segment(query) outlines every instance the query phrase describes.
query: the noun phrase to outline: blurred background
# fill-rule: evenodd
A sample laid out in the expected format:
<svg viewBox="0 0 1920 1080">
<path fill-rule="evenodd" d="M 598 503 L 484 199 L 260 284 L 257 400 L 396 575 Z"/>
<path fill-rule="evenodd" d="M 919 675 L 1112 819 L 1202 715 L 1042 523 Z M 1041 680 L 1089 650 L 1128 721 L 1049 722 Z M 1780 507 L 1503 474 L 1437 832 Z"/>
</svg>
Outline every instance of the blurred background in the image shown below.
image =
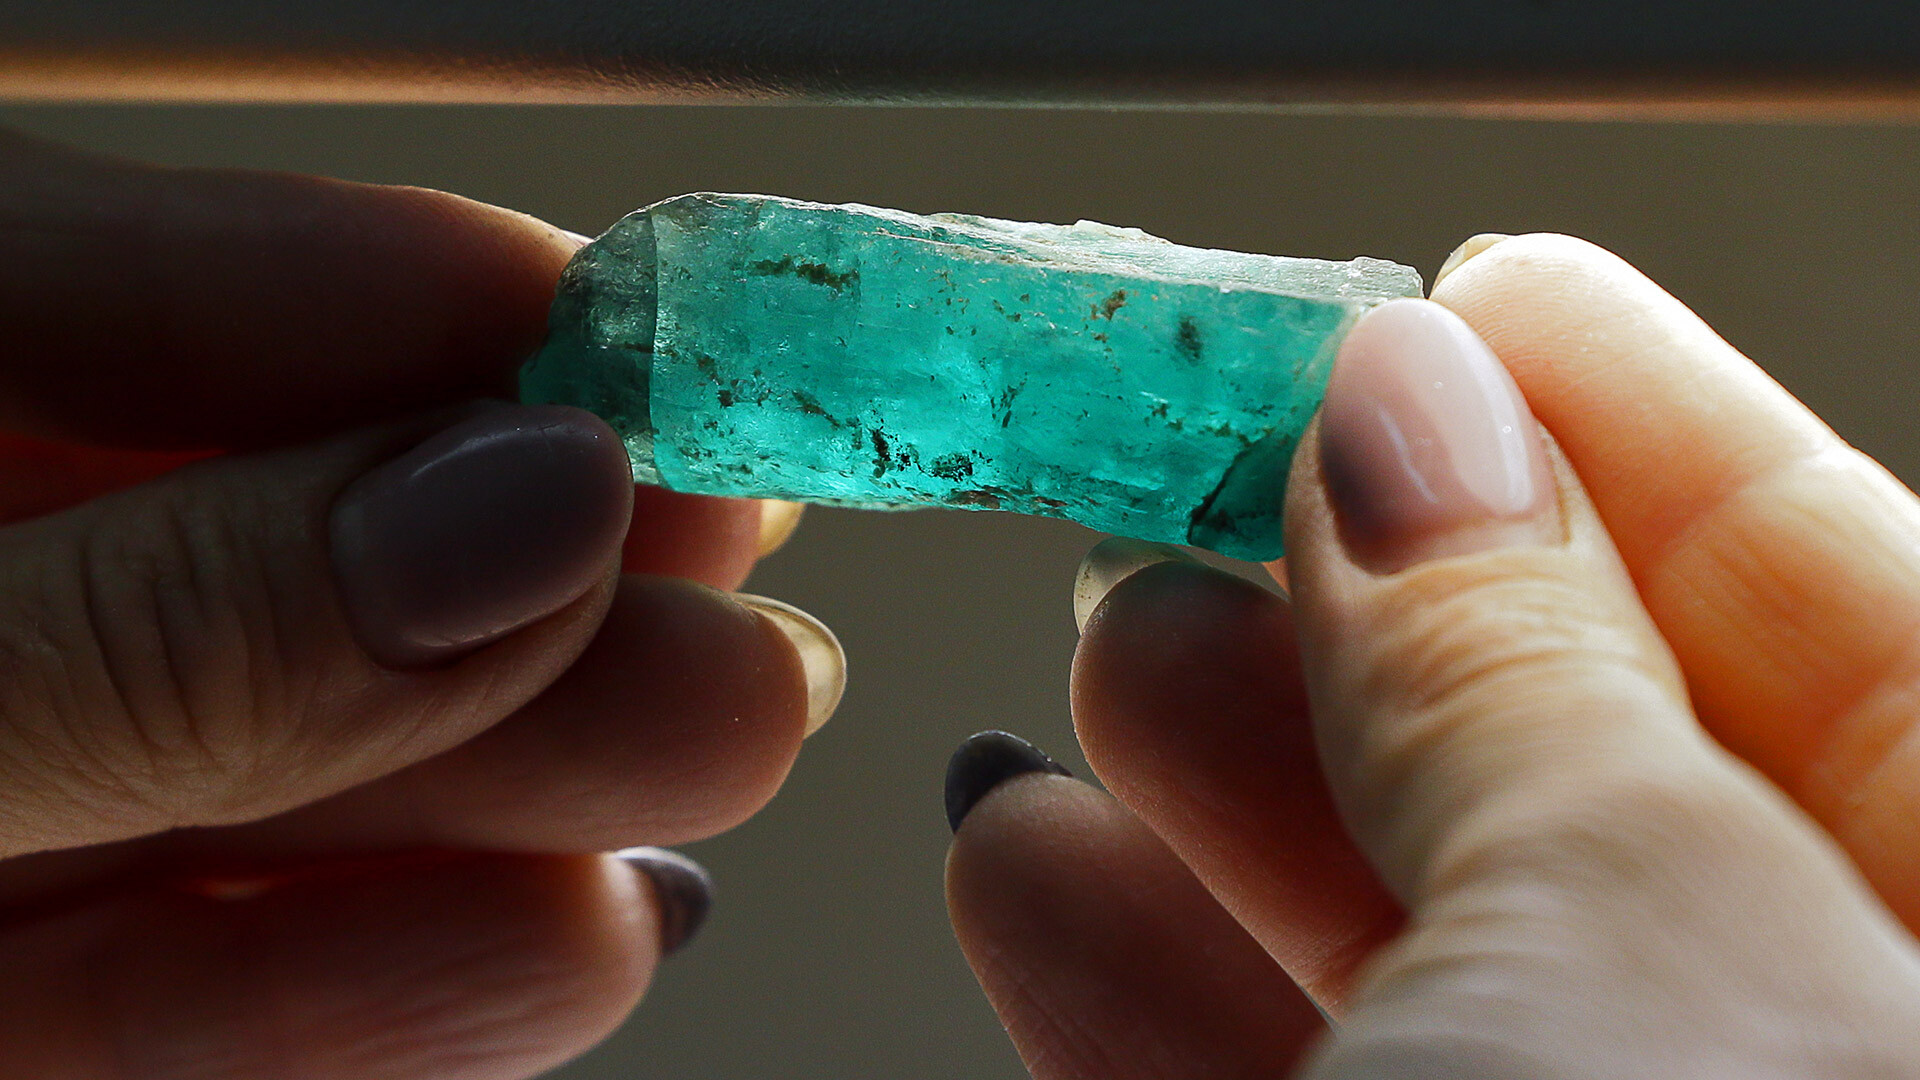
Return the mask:
<svg viewBox="0 0 1920 1080">
<path fill-rule="evenodd" d="M 1562 231 L 1615 249 L 1678 295 L 1860 446 L 1910 483 L 1920 478 L 1920 329 L 1915 319 L 1920 243 L 1920 127 L 1557 123 L 1370 115 L 765 107 L 128 107 L 0 108 L 0 123 L 99 150 L 168 163 L 284 169 L 447 189 L 594 234 L 625 212 L 665 196 L 706 188 L 1058 222 L 1087 218 L 1142 228 L 1181 243 L 1333 258 L 1366 254 L 1414 264 L 1429 278 L 1452 247 L 1474 232 Z M 954 945 L 943 914 L 941 778 L 948 752 L 969 733 L 992 726 L 1022 733 L 1087 775 L 1073 741 L 1065 690 L 1075 638 L 1069 587 L 1079 559 L 1098 536 L 1069 524 L 995 514 L 815 511 L 748 587 L 812 610 L 839 632 L 851 657 L 851 686 L 838 716 L 808 743 L 788 786 L 767 811 L 734 833 L 688 848 L 718 879 L 717 907 L 704 934 L 663 969 L 643 1009 L 603 1047 L 553 1075 L 556 1080 L 843 1080 L 1011 1080 L 1025 1075 Z"/>
</svg>

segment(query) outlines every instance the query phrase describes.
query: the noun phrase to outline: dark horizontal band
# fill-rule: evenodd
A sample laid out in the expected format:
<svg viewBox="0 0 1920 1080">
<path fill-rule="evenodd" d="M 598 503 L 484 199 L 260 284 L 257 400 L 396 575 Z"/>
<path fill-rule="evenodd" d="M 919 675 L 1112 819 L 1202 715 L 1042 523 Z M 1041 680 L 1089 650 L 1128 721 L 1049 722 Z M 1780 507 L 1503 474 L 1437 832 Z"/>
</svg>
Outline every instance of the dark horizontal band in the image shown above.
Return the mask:
<svg viewBox="0 0 1920 1080">
<path fill-rule="evenodd" d="M 1385 103 L 1774 102 L 1909 105 L 1920 98 L 1920 3 L 1825 0 L 1063 0 L 58 0 L 0 0 L 0 95 L 22 98 L 683 101 L 789 99 L 830 102 L 1231 105 L 1380 102 Z"/>
</svg>

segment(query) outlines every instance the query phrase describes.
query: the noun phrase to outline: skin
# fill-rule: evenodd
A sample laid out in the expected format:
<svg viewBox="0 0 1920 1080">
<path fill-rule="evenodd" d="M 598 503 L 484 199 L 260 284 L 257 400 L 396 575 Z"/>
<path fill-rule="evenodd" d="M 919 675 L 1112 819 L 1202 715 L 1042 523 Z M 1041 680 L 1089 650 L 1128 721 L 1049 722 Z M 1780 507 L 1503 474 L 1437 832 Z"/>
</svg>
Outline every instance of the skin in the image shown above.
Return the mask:
<svg viewBox="0 0 1920 1080">
<path fill-rule="evenodd" d="M 798 751 L 807 718 L 806 678 L 791 643 L 773 624 L 730 598 L 761 552 L 759 504 L 638 492 L 627 533 L 580 557 L 570 603 L 447 663 L 404 669 L 375 663 L 350 633 L 326 558 L 326 508 L 357 477 L 471 412 L 474 398 L 509 396 L 513 371 L 540 339 L 554 281 L 578 242 L 532 218 L 439 193 L 287 176 L 147 168 L 0 134 L 0 201 L 9 253 L 0 283 L 0 617 L 0 954 L 10 1006 L 0 1011 L 0 1073 L 63 1080 L 172 1078 L 517 1078 L 537 1074 L 593 1045 L 634 1007 L 659 960 L 660 897 L 610 850 L 699 839 L 738 824 L 774 794 Z"/>
<path fill-rule="evenodd" d="M 1089 623 L 1074 670 L 1075 721 L 1112 798 L 1063 777 L 1023 776 L 982 799 L 957 835 L 948 877 L 959 938 L 1036 1077 L 1392 1077 L 1897 1076 L 1920 1069 L 1920 893 L 1912 815 L 1920 506 L 1673 301 L 1610 255 L 1566 238 L 1525 237 L 1482 251 L 1436 288 L 1512 371 L 1550 440 L 1557 526 L 1550 541 L 1364 565 L 1347 555 L 1310 439 L 1288 504 L 1291 603 L 1200 567 L 1162 563 L 1118 583 Z M 0 195 L 14 256 L 1 284 L 0 599 L 0 966 L 10 981 L 0 1034 L 9 1074 L 66 1077 L 529 1077 L 591 1046 L 635 1004 L 658 961 L 659 898 L 606 849 L 700 838 L 738 823 L 771 797 L 797 753 L 807 716 L 800 661 L 778 629 L 729 599 L 759 552 L 759 506 L 641 493 L 625 541 L 601 553 L 567 606 L 448 664 L 409 671 L 374 664 L 345 627 L 311 523 L 351 479 L 444 426 L 465 401 L 505 393 L 573 243 L 538 221 L 437 193 L 265 175 L 148 169 L 8 137 L 0 141 Z"/>
<path fill-rule="evenodd" d="M 1541 425 L 1556 492 L 1536 536 L 1460 547 L 1430 536 L 1419 550 L 1350 552 L 1311 437 L 1296 460 L 1287 510 L 1290 599 L 1178 560 L 1148 567 L 1114 585 L 1087 625 L 1074 663 L 1075 725 L 1110 798 L 1063 777 L 1025 776 L 986 796 L 958 832 L 947 871 L 958 937 L 1038 1080 L 1115 1076 L 1082 1048 L 1121 1045 L 1155 1077 L 1274 1076 L 1283 1057 L 1309 1078 L 1893 1077 L 1920 1072 L 1920 904 L 1915 626 L 1920 626 L 1920 501 L 1824 425 L 1672 298 L 1611 254 L 1569 237 L 1529 235 L 1490 246 L 1438 282 L 1433 298 L 1465 319 L 1510 371 Z M 1319 1004 L 1335 1022 L 1302 1024 L 1297 1001 L 1266 1004 L 1272 1022 L 1222 1046 L 1212 1036 L 1284 989 Z M 1138 942 L 1147 957 L 1184 956 L 1133 966 L 1111 951 L 1077 949 L 1073 939 Z M 1088 880 L 1125 881 L 1130 903 L 1087 902 Z M 1193 911 L 1202 892 L 1232 919 Z M 1075 903 L 1078 920 L 1031 916 Z M 1208 1054 L 1160 1053 L 1206 1038 Z M 1217 981 L 1215 969 L 1268 972 Z"/>
</svg>

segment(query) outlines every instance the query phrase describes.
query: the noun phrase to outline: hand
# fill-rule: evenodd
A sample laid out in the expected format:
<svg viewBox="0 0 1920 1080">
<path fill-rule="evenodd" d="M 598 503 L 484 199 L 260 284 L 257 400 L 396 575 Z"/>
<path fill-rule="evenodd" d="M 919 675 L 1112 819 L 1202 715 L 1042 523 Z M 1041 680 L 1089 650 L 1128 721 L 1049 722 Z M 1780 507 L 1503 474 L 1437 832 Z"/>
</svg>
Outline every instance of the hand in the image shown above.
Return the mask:
<svg viewBox="0 0 1920 1080">
<path fill-rule="evenodd" d="M 706 837 L 751 815 L 779 786 L 807 730 L 830 713 L 841 675 L 837 649 L 817 622 L 768 602 L 729 595 L 785 520 L 754 503 L 634 491 L 617 437 L 578 410 L 473 403 L 511 395 L 515 368 L 540 339 L 554 279 L 578 242 L 530 218 L 433 192 L 270 175 L 148 169 L 0 136 L 0 428 L 0 816 L 0 1075 L 41 1078 L 510 1078 L 536 1074 L 597 1041 L 637 1000 L 661 954 L 690 932 L 706 902 L 699 868 L 653 849 L 616 859 L 598 852 Z"/>
<path fill-rule="evenodd" d="M 1093 610 L 1073 670 L 1074 717 L 1089 759 L 1118 801 L 1047 771 L 1016 746 L 962 756 L 955 780 L 964 817 L 949 862 L 949 896 L 960 941 L 1035 1076 L 1044 1080 L 1306 1075 L 1316 1078 L 1874 1077 L 1920 1075 L 1920 742 L 1920 502 L 1844 443 L 1683 307 L 1616 258 L 1578 240 L 1534 235 L 1493 244 L 1437 283 L 1433 299 L 1378 308 L 1347 339 L 1318 425 L 1297 459 L 1287 509 L 1291 602 L 1170 553 L 1110 541 L 1088 560 Z"/>
</svg>

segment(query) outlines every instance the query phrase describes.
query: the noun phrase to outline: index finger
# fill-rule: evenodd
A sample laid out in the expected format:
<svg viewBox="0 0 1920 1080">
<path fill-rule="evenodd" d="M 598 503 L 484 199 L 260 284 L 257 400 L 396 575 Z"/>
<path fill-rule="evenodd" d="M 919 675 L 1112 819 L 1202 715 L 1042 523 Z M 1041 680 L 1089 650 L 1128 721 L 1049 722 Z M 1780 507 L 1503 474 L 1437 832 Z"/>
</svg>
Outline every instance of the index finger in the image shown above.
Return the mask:
<svg viewBox="0 0 1920 1080">
<path fill-rule="evenodd" d="M 1615 256 L 1580 240 L 1546 235 L 1504 239 L 1437 282 L 1433 298 L 1460 313 L 1499 355 L 1582 478 L 1655 623 L 1678 657 L 1699 717 L 1720 741 L 1764 771 L 1833 832 L 1908 925 L 1920 925 L 1920 863 L 1911 824 L 1920 812 L 1920 706 L 1920 503 L 1889 474 L 1846 444 L 1784 390 L 1677 301 Z"/>
<path fill-rule="evenodd" d="M 541 339 L 554 281 L 579 242 L 531 217 L 435 191 L 257 172 L 158 168 L 87 154 L 10 133 L 0 135 L 0 427 L 37 436 L 124 447 L 223 448 L 286 443 L 400 412 L 481 396 L 511 396 L 515 370 Z"/>
</svg>

